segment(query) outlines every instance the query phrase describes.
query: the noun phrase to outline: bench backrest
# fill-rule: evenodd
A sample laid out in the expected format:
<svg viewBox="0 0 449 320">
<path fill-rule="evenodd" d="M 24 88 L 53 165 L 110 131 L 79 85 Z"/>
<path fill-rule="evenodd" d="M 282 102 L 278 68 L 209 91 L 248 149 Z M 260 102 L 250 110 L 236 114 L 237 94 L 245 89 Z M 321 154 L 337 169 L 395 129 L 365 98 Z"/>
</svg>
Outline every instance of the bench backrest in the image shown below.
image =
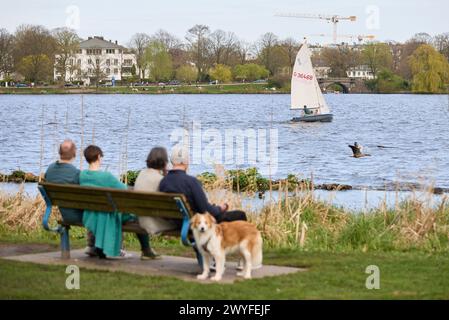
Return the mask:
<svg viewBox="0 0 449 320">
<path fill-rule="evenodd" d="M 183 194 L 176 194 L 156 192 L 141 192 L 130 190 L 123 190 L 104 188 L 77 186 L 79 185 L 66 185 L 46 183 L 41 183 L 38 185 L 44 189 L 53 206 L 59 206 L 57 207 L 107 212 L 115 212 L 130 213 L 141 216 L 146 216 L 177 219 L 183 219 L 181 208 L 183 205 L 191 218 L 192 213 Z"/>
</svg>

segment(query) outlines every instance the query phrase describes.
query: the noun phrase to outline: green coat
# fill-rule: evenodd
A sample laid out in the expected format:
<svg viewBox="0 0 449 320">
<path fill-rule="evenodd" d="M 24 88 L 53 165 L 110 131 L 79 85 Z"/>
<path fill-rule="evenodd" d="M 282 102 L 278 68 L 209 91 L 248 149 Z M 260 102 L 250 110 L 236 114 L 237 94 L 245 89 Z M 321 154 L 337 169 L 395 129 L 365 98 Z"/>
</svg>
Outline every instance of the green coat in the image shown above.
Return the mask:
<svg viewBox="0 0 449 320">
<path fill-rule="evenodd" d="M 85 210 L 83 216 L 83 225 L 95 235 L 95 247 L 101 248 L 106 256 L 119 256 L 121 247 L 122 237 L 122 224 L 127 221 L 136 219 L 132 214 L 124 214 L 117 212 L 102 212 Z M 109 172 L 84 170 L 80 174 L 80 185 L 82 186 L 111 188 L 127 190 L 127 186 L 121 182 Z"/>
</svg>

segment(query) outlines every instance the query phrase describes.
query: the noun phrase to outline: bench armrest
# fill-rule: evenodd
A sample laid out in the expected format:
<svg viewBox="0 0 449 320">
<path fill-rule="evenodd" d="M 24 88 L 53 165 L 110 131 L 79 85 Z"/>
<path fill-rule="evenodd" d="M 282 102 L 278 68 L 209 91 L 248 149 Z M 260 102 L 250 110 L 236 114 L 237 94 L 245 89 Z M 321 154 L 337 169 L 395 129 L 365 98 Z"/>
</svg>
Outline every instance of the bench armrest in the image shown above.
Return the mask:
<svg viewBox="0 0 449 320">
<path fill-rule="evenodd" d="M 46 191 L 44 187 L 40 185 L 38 185 L 38 189 L 40 192 L 46 204 L 46 210 L 43 219 L 43 226 L 45 230 L 55 232 L 60 232 L 60 226 L 52 228 L 49 225 L 49 221 L 52 210 L 52 203 L 49 197 L 48 196 Z"/>
</svg>

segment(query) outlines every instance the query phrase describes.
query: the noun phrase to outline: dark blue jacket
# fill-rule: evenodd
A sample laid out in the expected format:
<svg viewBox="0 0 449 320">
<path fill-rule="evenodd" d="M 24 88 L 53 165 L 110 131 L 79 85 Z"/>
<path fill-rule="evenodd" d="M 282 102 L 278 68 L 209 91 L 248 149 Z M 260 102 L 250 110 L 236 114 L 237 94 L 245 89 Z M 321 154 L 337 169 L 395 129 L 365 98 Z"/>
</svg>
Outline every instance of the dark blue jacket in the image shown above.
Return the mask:
<svg viewBox="0 0 449 320">
<path fill-rule="evenodd" d="M 185 195 L 190 206 L 194 213 L 203 213 L 208 212 L 213 215 L 217 219 L 221 214 L 221 210 L 219 206 L 212 205 L 208 201 L 205 193 L 200 182 L 195 177 L 187 175 L 185 171 L 181 170 L 171 170 L 162 180 L 158 189 L 162 192 L 173 193 L 180 193 Z"/>
</svg>

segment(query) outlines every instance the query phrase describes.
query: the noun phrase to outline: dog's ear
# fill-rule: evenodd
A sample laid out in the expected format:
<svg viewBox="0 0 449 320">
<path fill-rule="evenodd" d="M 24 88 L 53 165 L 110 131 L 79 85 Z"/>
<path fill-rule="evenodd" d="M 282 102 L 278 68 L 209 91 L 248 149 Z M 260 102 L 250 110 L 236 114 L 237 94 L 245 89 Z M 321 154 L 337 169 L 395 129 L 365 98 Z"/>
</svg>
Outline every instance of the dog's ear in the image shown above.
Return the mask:
<svg viewBox="0 0 449 320">
<path fill-rule="evenodd" d="M 195 214 L 190 220 L 190 226 L 192 229 L 196 227 L 198 225 L 199 221 L 199 214 Z"/>
<path fill-rule="evenodd" d="M 212 225 L 213 224 L 217 224 L 217 222 L 214 216 L 208 212 L 206 213 Z"/>
</svg>

